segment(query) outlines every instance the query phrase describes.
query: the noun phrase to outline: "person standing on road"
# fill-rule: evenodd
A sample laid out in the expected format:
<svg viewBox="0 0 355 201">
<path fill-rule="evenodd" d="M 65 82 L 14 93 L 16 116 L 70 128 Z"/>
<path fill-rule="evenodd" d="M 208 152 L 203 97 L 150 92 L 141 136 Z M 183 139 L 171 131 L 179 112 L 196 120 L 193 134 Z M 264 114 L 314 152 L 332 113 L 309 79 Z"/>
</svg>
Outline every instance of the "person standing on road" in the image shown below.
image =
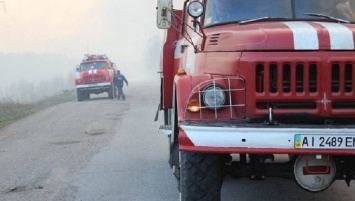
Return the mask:
<svg viewBox="0 0 355 201">
<path fill-rule="evenodd" d="M 125 94 L 123 93 L 123 89 L 122 89 L 124 85 L 123 81 L 124 82 L 125 82 L 128 87 L 128 82 L 124 75 L 121 74 L 119 69 L 118 71 L 117 69 L 117 72 L 114 78 L 114 82 L 117 88 L 118 92 L 118 101 L 122 95 L 122 99 L 125 100 Z"/>
</svg>

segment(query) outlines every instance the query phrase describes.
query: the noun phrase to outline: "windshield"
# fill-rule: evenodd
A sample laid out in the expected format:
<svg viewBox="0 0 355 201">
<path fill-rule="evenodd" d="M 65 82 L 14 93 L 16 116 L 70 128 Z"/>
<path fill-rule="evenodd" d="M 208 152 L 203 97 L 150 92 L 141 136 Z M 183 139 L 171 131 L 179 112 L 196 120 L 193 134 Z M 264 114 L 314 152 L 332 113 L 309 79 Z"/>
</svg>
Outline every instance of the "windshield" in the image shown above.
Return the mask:
<svg viewBox="0 0 355 201">
<path fill-rule="evenodd" d="M 106 62 L 92 62 L 88 63 L 84 63 L 80 65 L 80 67 L 81 71 L 85 70 L 96 69 L 108 68 L 108 66 Z"/>
<path fill-rule="evenodd" d="M 223 23 L 237 22 L 262 18 L 275 18 L 295 20 L 323 20 L 331 18 L 341 19 L 346 21 L 355 22 L 355 0 L 246 0 L 206 0 L 205 26 Z M 308 14 L 322 14 L 317 16 Z"/>
</svg>

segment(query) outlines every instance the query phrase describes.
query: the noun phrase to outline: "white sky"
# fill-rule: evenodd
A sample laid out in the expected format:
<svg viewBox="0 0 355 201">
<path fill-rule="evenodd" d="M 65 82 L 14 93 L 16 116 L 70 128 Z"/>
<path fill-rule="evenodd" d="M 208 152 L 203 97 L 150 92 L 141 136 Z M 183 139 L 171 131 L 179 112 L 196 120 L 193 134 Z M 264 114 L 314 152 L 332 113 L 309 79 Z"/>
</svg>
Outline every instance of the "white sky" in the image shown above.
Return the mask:
<svg viewBox="0 0 355 201">
<path fill-rule="evenodd" d="M 135 58 L 139 55 L 151 36 L 157 34 L 162 31 L 157 29 L 155 25 L 156 21 L 156 9 L 157 0 L 141 0 L 137 1 L 127 0 L 4 0 L 6 7 L 6 13 L 0 8 L 0 52 L 6 53 L 11 52 L 59 53 L 81 58 L 83 54 L 88 51 L 93 53 L 100 52 L 125 58 Z M 175 0 L 174 7 L 179 6 L 181 0 Z"/>
<path fill-rule="evenodd" d="M 66 54 L 75 58 L 80 57 L 89 50 L 90 53 L 104 53 L 125 58 L 134 58 L 140 55 L 143 47 L 151 36 L 159 32 L 155 26 L 155 11 L 156 1 L 152 0 L 131 1 L 129 0 L 4 0 L 6 7 L 6 12 L 0 10 L 0 52 L 6 53 L 10 52 L 14 53 L 19 52 L 54 53 Z"/>
<path fill-rule="evenodd" d="M 157 0 L 43 0 L 0 0 L 5 2 L 6 11 L 4 11 L 0 2 L 0 54 L 11 54 L 32 53 L 40 55 L 47 54 L 56 54 L 65 55 L 78 62 L 69 66 L 61 72 L 53 71 L 55 75 L 60 73 L 64 74 L 74 69 L 75 65 L 79 64 L 84 54 L 88 53 L 101 54 L 107 54 L 113 61 L 117 63 L 119 69 L 129 68 L 130 75 L 135 75 L 137 70 L 139 74 L 139 67 L 135 68 L 131 68 L 130 63 L 134 62 L 136 66 L 143 66 L 136 63 L 139 62 L 144 62 L 144 55 L 148 43 L 151 38 L 157 35 L 162 35 L 163 30 L 159 30 L 156 26 L 156 10 Z M 10 79 L 18 80 L 33 77 L 27 73 L 19 74 L 17 78 L 13 76 L 15 69 L 9 69 L 0 63 L 0 84 L 13 82 Z M 49 76 L 48 69 L 35 69 L 33 72 L 45 72 L 43 76 Z M 174 0 L 174 8 L 181 7 L 183 0 Z M 32 80 L 38 80 L 39 73 L 35 74 Z"/>
</svg>

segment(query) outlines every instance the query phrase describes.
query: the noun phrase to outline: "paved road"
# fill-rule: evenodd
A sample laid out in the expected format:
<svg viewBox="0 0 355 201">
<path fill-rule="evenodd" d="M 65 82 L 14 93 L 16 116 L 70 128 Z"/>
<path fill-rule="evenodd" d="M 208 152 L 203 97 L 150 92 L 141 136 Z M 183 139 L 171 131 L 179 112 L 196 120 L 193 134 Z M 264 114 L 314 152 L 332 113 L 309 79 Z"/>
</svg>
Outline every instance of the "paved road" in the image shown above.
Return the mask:
<svg viewBox="0 0 355 201">
<path fill-rule="evenodd" d="M 127 98 L 126 102 L 97 97 L 85 102 L 72 102 L 49 108 L 0 130 L 0 201 L 46 201 L 50 200 L 59 201 L 179 201 L 179 196 L 176 182 L 167 163 L 167 154 L 168 146 L 166 137 L 157 134 L 158 128 L 162 120 L 162 115 L 159 122 L 153 121 L 159 98 L 159 83 L 132 83 L 126 88 Z M 234 180 L 227 176 L 222 191 L 222 201 L 282 200 L 293 201 L 304 200 L 309 201 L 320 200 L 324 201 L 337 200 L 349 201 L 355 200 L 355 187 L 346 188 L 345 182 L 337 182 L 326 191 L 316 194 L 306 192 L 298 187 L 293 181 L 270 178 L 263 182 L 253 182 L 246 179 Z"/>
<path fill-rule="evenodd" d="M 76 201 L 95 201 L 100 200 L 121 201 L 159 201 L 178 200 L 179 193 L 176 189 L 176 183 L 167 162 L 168 138 L 158 134 L 158 129 L 161 122 L 154 122 L 155 113 L 158 107 L 159 93 L 158 83 L 154 85 L 146 85 L 142 88 L 135 88 L 127 92 L 128 96 L 126 102 L 118 102 L 118 108 L 129 105 L 129 109 L 125 114 L 117 133 L 109 144 L 100 151 L 87 165 L 83 170 L 74 177 L 73 184 L 79 188 L 76 197 Z"/>
</svg>

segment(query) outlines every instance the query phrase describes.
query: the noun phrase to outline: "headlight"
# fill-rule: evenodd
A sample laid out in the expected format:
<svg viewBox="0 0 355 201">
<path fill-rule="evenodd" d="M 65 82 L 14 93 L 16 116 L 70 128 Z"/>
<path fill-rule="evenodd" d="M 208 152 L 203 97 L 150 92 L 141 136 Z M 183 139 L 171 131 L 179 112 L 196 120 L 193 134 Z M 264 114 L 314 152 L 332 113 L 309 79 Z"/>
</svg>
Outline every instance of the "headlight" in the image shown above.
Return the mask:
<svg viewBox="0 0 355 201">
<path fill-rule="evenodd" d="M 226 97 L 224 91 L 221 87 L 214 85 L 213 85 L 206 88 L 203 93 L 203 101 L 206 106 L 210 109 L 218 109 L 222 107 L 225 102 Z"/>
<path fill-rule="evenodd" d="M 204 12 L 204 8 L 201 2 L 197 1 L 194 1 L 190 3 L 188 7 L 188 11 L 189 15 L 195 18 L 196 18 L 200 17 L 203 13 Z"/>
</svg>

